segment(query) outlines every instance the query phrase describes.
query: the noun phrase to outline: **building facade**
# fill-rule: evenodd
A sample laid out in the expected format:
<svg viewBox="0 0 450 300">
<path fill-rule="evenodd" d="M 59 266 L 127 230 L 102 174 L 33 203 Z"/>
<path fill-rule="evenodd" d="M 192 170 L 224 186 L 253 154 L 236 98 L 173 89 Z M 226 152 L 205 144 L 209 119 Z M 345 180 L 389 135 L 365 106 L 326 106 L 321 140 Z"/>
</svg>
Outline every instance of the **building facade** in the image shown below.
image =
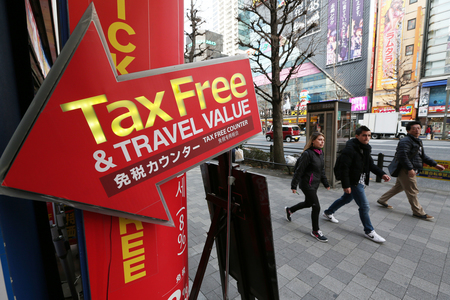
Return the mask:
<svg viewBox="0 0 450 300">
<path fill-rule="evenodd" d="M 370 0 L 308 0 L 303 2 L 303 6 L 299 6 L 293 14 L 302 15 L 295 23 L 294 30 L 301 34 L 305 28 L 313 23 L 317 23 L 317 27 L 310 31 L 302 37 L 296 47 L 297 54 L 305 50 L 305 47 L 314 47 L 313 56 L 303 63 L 298 73 L 291 77 L 283 96 L 285 103 L 283 108 L 285 116 L 296 116 L 300 114 L 305 114 L 306 103 L 334 100 L 354 101 L 354 118 L 362 118 L 362 114 L 369 110 L 373 78 L 368 70 L 373 65 L 374 49 L 374 12 L 377 6 Z M 260 74 L 254 74 L 255 84 L 263 87 L 270 92 L 270 83 Z M 245 31 L 243 26 L 240 27 L 240 40 L 253 41 L 256 37 Z M 265 52 L 270 51 L 270 45 L 263 43 L 258 51 Z M 241 49 L 254 56 L 254 50 Z M 267 70 L 271 73 L 269 60 L 267 62 Z M 280 8 L 284 5 L 284 1 L 279 1 Z M 251 18 L 251 16 L 241 15 L 240 17 Z M 266 110 L 267 104 L 260 104 Z M 292 57 L 297 56 L 293 52 Z M 287 72 L 283 69 L 282 74 Z M 264 9 L 263 5 L 259 6 Z"/>
<path fill-rule="evenodd" d="M 374 85 L 372 107 L 372 112 L 385 113 L 399 111 L 403 120 L 413 120 L 417 118 L 418 114 L 417 106 L 419 95 L 422 61 L 421 55 L 423 50 L 423 25 L 425 20 L 426 0 L 382 0 L 378 2 L 376 50 L 376 60 L 374 72 Z"/>
<path fill-rule="evenodd" d="M 207 30 L 201 35 L 196 37 L 196 41 L 195 46 L 197 53 L 202 50 L 204 51 L 203 54 L 194 58 L 194 61 L 200 61 L 222 57 L 228 56 L 223 53 L 223 38 L 220 34 Z M 186 36 L 186 43 L 187 49 L 189 52 L 192 46 L 192 41 Z"/>
<path fill-rule="evenodd" d="M 448 111 L 449 94 L 447 90 L 448 82 L 450 75 L 450 20 L 449 16 L 450 10 L 450 0 L 444 0 L 436 1 L 426 0 L 427 8 L 424 18 L 426 21 L 424 25 L 424 44 L 422 56 L 424 63 L 422 70 L 420 82 L 420 100 L 418 104 L 418 117 L 426 126 L 431 126 L 436 136 L 448 135 L 450 128 L 450 123 L 447 117 Z"/>
</svg>

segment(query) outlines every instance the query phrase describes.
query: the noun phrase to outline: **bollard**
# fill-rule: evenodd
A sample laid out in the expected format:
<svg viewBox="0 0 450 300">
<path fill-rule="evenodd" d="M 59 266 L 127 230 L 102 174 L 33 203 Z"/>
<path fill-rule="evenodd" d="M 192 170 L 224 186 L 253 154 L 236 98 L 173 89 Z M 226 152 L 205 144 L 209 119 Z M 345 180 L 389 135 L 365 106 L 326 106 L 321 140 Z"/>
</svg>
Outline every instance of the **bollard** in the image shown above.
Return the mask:
<svg viewBox="0 0 450 300">
<path fill-rule="evenodd" d="M 383 153 L 379 153 L 378 156 L 377 165 L 382 171 L 383 169 L 384 159 L 384 155 Z M 381 182 L 382 180 L 382 178 L 381 177 L 377 175 L 376 178 L 376 182 Z"/>
</svg>

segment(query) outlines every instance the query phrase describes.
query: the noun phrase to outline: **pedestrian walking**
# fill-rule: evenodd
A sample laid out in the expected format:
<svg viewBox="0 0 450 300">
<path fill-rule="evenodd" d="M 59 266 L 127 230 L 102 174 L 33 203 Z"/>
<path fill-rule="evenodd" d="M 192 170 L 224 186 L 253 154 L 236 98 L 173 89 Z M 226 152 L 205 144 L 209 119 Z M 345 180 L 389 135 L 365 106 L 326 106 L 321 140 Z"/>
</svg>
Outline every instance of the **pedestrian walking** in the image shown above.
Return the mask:
<svg viewBox="0 0 450 300">
<path fill-rule="evenodd" d="M 412 210 L 413 216 L 425 220 L 431 220 L 435 217 L 426 214 L 423 208 L 420 204 L 417 196 L 419 192 L 417 184 L 417 175 L 423 168 L 423 163 L 436 168 L 441 171 L 445 169 L 442 165 L 438 164 L 432 159 L 425 154 L 423 144 L 419 137 L 421 130 L 421 123 L 416 121 L 410 122 L 406 125 L 407 135 L 399 141 L 395 154 L 399 163 L 400 170 L 395 184 L 392 188 L 381 196 L 377 201 L 380 205 L 386 208 L 392 209 L 393 207 L 388 204 L 388 200 L 395 195 L 403 191 L 405 191 L 408 200 Z"/>
<path fill-rule="evenodd" d="M 285 207 L 287 221 L 291 221 L 291 215 L 298 210 L 311 207 L 312 230 L 311 235 L 318 240 L 322 242 L 327 242 L 328 240 L 319 229 L 319 222 L 320 206 L 317 194 L 317 190 L 321 182 L 329 191 L 330 187 L 325 174 L 324 154 L 322 150 L 324 145 L 325 140 L 324 135 L 320 132 L 314 132 L 305 146 L 304 150 L 297 162 L 293 178 L 291 182 L 291 189 L 293 193 L 297 193 L 297 186 L 299 186 L 305 196 L 305 201 L 299 203 L 291 207 Z"/>
<path fill-rule="evenodd" d="M 381 243 L 386 240 L 376 233 L 372 225 L 369 214 L 370 206 L 367 198 L 365 194 L 365 187 L 369 185 L 369 173 L 372 172 L 382 177 L 385 181 L 389 181 L 390 177 L 382 170 L 375 165 L 371 156 L 371 147 L 369 143 L 371 137 L 371 133 L 369 128 L 365 126 L 361 126 L 355 132 L 355 138 L 349 140 L 341 153 L 339 169 L 341 174 L 341 182 L 344 192 L 343 196 L 335 201 L 323 214 L 324 218 L 334 223 L 338 223 L 338 221 L 334 216 L 337 210 L 354 200 L 359 207 L 359 215 L 364 228 L 365 236 L 372 241 Z"/>
</svg>

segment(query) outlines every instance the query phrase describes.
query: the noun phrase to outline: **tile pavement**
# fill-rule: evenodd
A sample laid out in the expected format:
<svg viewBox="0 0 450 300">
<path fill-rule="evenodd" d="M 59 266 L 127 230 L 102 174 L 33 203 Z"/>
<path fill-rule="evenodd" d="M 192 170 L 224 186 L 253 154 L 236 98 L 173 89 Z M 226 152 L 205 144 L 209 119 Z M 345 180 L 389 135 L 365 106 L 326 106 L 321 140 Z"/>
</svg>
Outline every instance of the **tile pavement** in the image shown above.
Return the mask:
<svg viewBox="0 0 450 300">
<path fill-rule="evenodd" d="M 403 192 L 388 201 L 395 209 L 386 209 L 376 204 L 376 200 L 395 183 L 395 179 L 388 183 L 376 183 L 373 179 L 365 191 L 371 205 L 370 216 L 375 230 L 387 240 L 384 244 L 377 244 L 365 238 L 358 212 L 357 205 L 353 202 L 340 209 L 334 216 L 340 221 L 337 225 L 320 217 L 320 229 L 329 239 L 328 243 L 321 243 L 310 236 L 311 226 L 310 209 L 301 210 L 292 215 L 292 222 L 286 222 L 284 208 L 303 200 L 303 196 L 290 193 L 290 184 L 291 176 L 275 171 L 267 171 L 241 166 L 245 170 L 265 175 L 269 186 L 269 193 L 280 299 L 335 299 L 339 300 L 356 299 L 403 299 L 407 300 L 450 299 L 450 258 L 449 254 L 450 238 L 450 195 L 448 191 L 432 190 L 420 185 L 419 201 L 427 213 L 435 217 L 435 221 L 424 221 L 412 217 L 411 210 Z M 189 240 L 189 274 L 192 286 L 210 223 L 200 169 L 197 167 L 187 172 L 187 197 Z M 215 247 L 211 255 L 198 299 L 222 299 L 221 287 Z M 321 187 L 318 192 L 322 211 L 342 195 L 342 188 L 336 188 L 329 191 Z M 234 280 L 230 280 L 229 299 L 240 299 Z"/>
</svg>

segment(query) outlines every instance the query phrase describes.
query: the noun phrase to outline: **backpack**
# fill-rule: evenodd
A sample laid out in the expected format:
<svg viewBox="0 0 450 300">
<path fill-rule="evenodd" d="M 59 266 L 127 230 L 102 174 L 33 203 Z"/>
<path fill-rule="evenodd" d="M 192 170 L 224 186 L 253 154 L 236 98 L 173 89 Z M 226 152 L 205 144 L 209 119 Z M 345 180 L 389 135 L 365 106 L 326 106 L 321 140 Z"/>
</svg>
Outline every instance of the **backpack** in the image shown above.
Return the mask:
<svg viewBox="0 0 450 300">
<path fill-rule="evenodd" d="M 337 157 L 334 168 L 334 173 L 335 177 L 337 180 L 341 180 L 342 174 L 341 172 L 342 170 L 341 166 L 342 162 L 342 156 L 341 154 Z"/>
</svg>

